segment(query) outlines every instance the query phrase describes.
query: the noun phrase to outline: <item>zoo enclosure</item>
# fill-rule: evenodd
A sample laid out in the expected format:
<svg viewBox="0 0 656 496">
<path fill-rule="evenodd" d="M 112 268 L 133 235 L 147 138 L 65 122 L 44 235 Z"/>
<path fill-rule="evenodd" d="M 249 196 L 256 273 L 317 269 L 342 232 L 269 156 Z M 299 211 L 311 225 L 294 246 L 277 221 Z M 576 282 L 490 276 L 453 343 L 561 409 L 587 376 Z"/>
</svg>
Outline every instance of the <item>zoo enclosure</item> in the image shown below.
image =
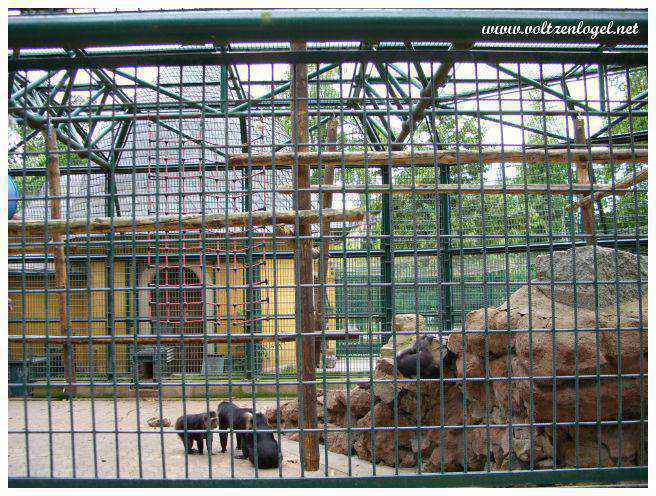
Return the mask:
<svg viewBox="0 0 656 496">
<path fill-rule="evenodd" d="M 464 323 L 468 311 L 501 304 L 517 288 L 531 282 L 535 256 L 589 243 L 646 254 L 646 64 L 646 22 L 641 12 L 529 12 L 444 10 L 408 12 L 286 12 L 119 13 L 13 17 L 10 21 L 10 112 L 15 122 L 9 174 L 19 182 L 21 208 L 10 226 L 10 296 L 14 301 L 9 340 L 14 361 L 35 374 L 11 383 L 26 398 L 33 383 L 72 394 L 96 388 L 154 388 L 161 397 L 162 385 L 186 387 L 275 387 L 300 385 L 302 399 L 314 398 L 316 387 L 375 382 L 373 369 L 378 347 L 390 337 L 394 353 L 404 334 L 393 330 L 394 315 L 408 313 L 425 316 L 428 330 L 445 337 Z M 489 23 L 528 25 L 542 19 L 541 14 L 573 25 L 581 19 L 600 26 L 610 19 L 639 22 L 641 37 L 627 39 L 480 39 L 480 26 Z M 317 429 L 310 400 L 305 402 L 304 438 L 312 459 Z M 521 480 L 586 477 L 554 468 L 548 476 L 531 468 Z M 599 469 L 588 477 L 626 478 L 640 469 Z M 343 355 L 343 367 L 330 376 L 326 355 Z M 313 324 L 315 302 L 321 315 Z"/>
</svg>

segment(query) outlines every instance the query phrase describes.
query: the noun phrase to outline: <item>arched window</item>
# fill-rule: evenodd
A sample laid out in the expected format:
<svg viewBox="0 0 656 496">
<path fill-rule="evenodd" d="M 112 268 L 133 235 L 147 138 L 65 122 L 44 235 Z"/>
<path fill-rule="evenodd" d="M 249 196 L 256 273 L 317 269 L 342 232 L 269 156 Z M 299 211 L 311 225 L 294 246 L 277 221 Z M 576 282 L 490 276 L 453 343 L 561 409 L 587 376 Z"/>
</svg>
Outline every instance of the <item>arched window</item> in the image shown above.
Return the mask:
<svg viewBox="0 0 656 496">
<path fill-rule="evenodd" d="M 150 293 L 149 306 L 152 334 L 202 334 L 204 326 L 205 302 L 203 297 L 204 291 L 198 275 L 188 267 L 171 266 L 160 268 L 157 274 L 152 277 L 149 283 Z M 200 372 L 203 361 L 203 343 L 185 341 L 183 354 L 182 341 L 178 347 L 179 369 L 185 368 L 188 373 Z"/>
</svg>

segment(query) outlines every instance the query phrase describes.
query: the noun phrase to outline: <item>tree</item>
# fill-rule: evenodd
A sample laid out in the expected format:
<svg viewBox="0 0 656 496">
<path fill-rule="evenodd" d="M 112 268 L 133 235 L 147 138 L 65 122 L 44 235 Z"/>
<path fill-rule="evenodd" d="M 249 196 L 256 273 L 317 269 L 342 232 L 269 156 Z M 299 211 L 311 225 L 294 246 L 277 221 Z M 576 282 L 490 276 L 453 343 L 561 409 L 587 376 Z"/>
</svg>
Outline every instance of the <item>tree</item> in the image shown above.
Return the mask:
<svg viewBox="0 0 656 496">
<path fill-rule="evenodd" d="M 47 165 L 46 145 L 43 133 L 38 132 L 26 142 L 8 154 L 8 161 L 9 169 L 23 170 L 28 169 L 46 169 Z M 19 192 L 19 197 L 42 196 L 41 192 L 47 176 L 43 175 L 20 175 L 13 177 Z M 63 153 L 59 153 L 60 169 L 65 169 L 71 167 L 85 167 L 89 162 L 78 155 L 65 145 L 58 142 L 57 149 Z M 19 126 L 12 122 L 9 128 L 9 142 L 16 144 L 32 133 L 31 129 L 24 126 Z"/>
</svg>

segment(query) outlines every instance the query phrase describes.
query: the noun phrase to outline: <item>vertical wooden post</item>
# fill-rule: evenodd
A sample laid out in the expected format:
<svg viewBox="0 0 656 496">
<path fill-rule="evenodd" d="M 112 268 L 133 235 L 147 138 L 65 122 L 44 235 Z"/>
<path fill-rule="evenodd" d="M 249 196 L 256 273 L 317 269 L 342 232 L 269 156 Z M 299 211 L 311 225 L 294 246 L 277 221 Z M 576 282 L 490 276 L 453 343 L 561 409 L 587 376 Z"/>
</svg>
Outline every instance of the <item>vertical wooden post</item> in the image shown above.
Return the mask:
<svg viewBox="0 0 656 496">
<path fill-rule="evenodd" d="M 314 309 L 313 276 L 313 255 L 311 235 L 311 223 L 300 222 L 298 235 L 305 239 L 300 239 L 299 246 L 295 253 L 295 262 L 298 266 L 297 296 L 300 312 L 300 325 L 302 333 L 314 333 L 317 328 Z M 309 148 L 307 144 L 309 139 L 307 66 L 303 64 L 293 64 L 291 96 L 292 140 L 298 153 L 307 152 Z M 301 364 L 296 365 L 300 367 L 302 380 L 299 386 L 299 402 L 303 411 L 303 429 L 317 429 L 317 405 L 315 380 L 316 376 L 315 338 L 311 336 L 302 336 Z M 305 431 L 301 440 L 304 450 L 304 470 L 313 471 L 319 470 L 319 456 L 318 433 Z M 294 169 L 294 186 L 299 189 L 308 189 L 310 185 L 310 169 L 308 164 L 299 164 Z M 308 190 L 297 193 L 294 208 L 300 210 L 311 209 L 311 195 Z M 292 42 L 291 47 L 294 52 L 306 50 L 305 42 Z M 311 381 L 310 385 L 305 381 Z"/>
<path fill-rule="evenodd" d="M 581 217 L 584 231 L 588 235 L 586 240 L 588 244 L 594 244 L 595 240 L 595 236 L 596 226 L 594 210 L 594 204 L 586 204 L 581 209 Z M 577 159 L 575 161 L 577 169 L 576 181 L 580 184 L 590 184 L 590 165 L 587 159 Z M 578 117 L 574 119 L 575 140 L 577 144 L 583 145 L 587 145 L 584 120 Z"/>
<path fill-rule="evenodd" d="M 51 126 L 47 126 L 43 132 L 48 152 L 47 171 L 48 184 L 51 207 L 51 216 L 53 220 L 62 218 L 61 206 L 61 196 L 60 173 L 58 161 L 56 133 Z M 65 251 L 62 243 L 63 237 L 61 233 L 53 233 L 52 238 L 54 245 L 55 282 L 58 290 L 57 296 L 58 306 L 60 335 L 64 336 L 68 335 L 67 329 L 68 319 L 68 308 L 66 302 L 66 279 L 67 281 Z M 64 342 L 62 349 L 62 358 L 66 380 L 68 384 L 67 393 L 72 396 L 75 391 L 75 367 L 72 347 L 69 342 Z"/>
<path fill-rule="evenodd" d="M 324 219 L 321 223 L 321 235 L 322 245 L 320 253 L 319 267 L 315 294 L 317 327 L 320 331 L 324 331 L 326 327 L 326 322 L 323 316 L 324 305 L 328 299 L 325 284 L 327 279 L 329 259 L 330 241 L 330 222 Z M 326 150 L 330 152 L 337 151 L 337 121 L 333 119 L 327 123 L 327 145 Z M 333 185 L 334 181 L 334 164 L 329 164 L 324 166 L 324 174 L 322 180 L 322 184 L 329 185 Z M 322 194 L 320 200 L 320 209 L 332 208 L 332 203 L 333 193 L 329 191 Z M 317 339 L 315 349 L 315 357 L 320 357 L 323 351 L 321 340 Z"/>
</svg>

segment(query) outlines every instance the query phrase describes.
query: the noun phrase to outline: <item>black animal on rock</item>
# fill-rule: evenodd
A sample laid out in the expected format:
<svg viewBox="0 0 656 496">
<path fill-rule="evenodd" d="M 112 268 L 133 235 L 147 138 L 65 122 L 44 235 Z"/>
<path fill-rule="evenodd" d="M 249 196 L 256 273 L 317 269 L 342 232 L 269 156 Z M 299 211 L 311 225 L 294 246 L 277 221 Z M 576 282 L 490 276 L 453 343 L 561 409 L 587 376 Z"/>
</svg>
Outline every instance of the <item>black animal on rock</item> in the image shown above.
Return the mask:
<svg viewBox="0 0 656 496">
<path fill-rule="evenodd" d="M 414 341 L 413 346 L 398 354 L 396 358 L 397 370 L 407 377 L 417 377 L 417 362 L 419 362 L 419 373 L 422 378 L 438 378 L 440 375 L 440 368 L 445 365 L 454 358 L 453 353 L 448 349 L 444 343 L 440 343 L 439 352 L 440 361 L 436 361 L 434 354 L 430 351 L 433 342 L 436 338 L 431 335 L 423 335 Z"/>
</svg>

